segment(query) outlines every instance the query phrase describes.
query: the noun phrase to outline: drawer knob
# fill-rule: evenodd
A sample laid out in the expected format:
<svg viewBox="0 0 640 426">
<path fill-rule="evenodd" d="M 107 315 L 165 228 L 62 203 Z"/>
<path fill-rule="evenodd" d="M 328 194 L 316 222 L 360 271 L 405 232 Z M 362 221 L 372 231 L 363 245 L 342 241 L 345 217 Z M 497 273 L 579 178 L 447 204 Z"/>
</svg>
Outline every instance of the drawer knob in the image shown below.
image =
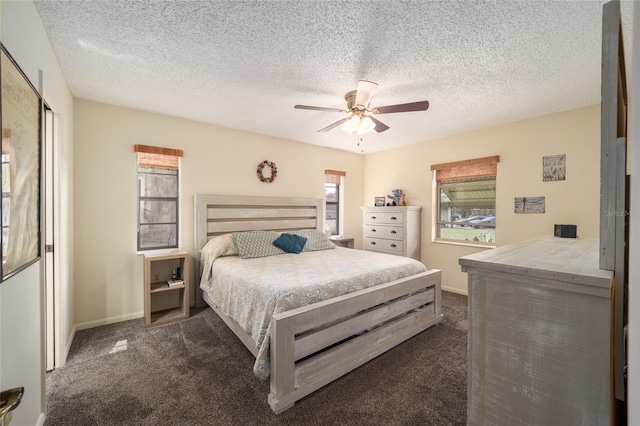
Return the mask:
<svg viewBox="0 0 640 426">
<path fill-rule="evenodd" d="M 371 232 L 376 232 L 376 229 L 372 229 Z"/>
<path fill-rule="evenodd" d="M 393 248 L 396 248 L 397 247 L 396 244 L 391 244 L 392 249 Z"/>
<path fill-rule="evenodd" d="M 394 229 L 393 231 L 392 229 L 391 234 L 396 234 L 397 233 Z"/>
<path fill-rule="evenodd" d="M 376 245 L 376 242 L 371 242 L 372 245 Z"/>
<path fill-rule="evenodd" d="M 375 220 L 376 218 L 377 217 L 373 216 L 370 218 Z"/>
<path fill-rule="evenodd" d="M 393 220 L 397 220 L 397 218 L 396 217 L 392 217 L 389 219 Z"/>
</svg>

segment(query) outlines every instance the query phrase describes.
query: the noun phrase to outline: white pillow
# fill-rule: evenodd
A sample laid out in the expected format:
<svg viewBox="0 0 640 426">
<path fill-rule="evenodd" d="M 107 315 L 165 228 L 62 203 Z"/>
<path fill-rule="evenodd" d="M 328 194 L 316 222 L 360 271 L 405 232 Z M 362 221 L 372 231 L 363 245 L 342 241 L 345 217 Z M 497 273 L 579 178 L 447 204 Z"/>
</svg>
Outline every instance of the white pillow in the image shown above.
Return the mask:
<svg viewBox="0 0 640 426">
<path fill-rule="evenodd" d="M 319 231 L 314 229 L 308 230 L 303 230 L 291 232 L 291 233 L 307 238 L 307 241 L 302 251 L 304 252 L 317 251 L 331 249 L 335 249 L 336 245 L 323 233 Z"/>
</svg>

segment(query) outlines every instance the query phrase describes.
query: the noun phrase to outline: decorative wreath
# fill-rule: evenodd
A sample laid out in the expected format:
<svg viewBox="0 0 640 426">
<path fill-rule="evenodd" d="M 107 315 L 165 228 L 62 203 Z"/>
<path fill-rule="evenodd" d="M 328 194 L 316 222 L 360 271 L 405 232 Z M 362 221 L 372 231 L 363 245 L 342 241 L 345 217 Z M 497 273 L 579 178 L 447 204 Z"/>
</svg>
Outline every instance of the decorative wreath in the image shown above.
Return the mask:
<svg viewBox="0 0 640 426">
<path fill-rule="evenodd" d="M 262 182 L 269 183 L 273 182 L 277 176 L 277 168 L 275 163 L 265 160 L 257 166 L 257 175 L 258 179 Z M 267 178 L 263 176 L 263 169 L 266 167 L 270 167 L 271 171 L 271 176 Z"/>
</svg>

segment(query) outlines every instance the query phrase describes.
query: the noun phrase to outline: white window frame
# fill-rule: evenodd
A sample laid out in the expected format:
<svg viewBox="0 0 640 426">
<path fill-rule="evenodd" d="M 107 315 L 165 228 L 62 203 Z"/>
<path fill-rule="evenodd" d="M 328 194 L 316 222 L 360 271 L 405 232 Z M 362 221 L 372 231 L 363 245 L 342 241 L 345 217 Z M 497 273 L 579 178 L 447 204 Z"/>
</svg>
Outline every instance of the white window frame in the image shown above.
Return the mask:
<svg viewBox="0 0 640 426">
<path fill-rule="evenodd" d="M 157 250 L 175 249 L 180 247 L 180 197 L 181 191 L 180 187 L 181 177 L 181 164 L 182 150 L 147 146 L 141 145 L 134 145 L 134 150 L 137 154 L 136 160 L 137 192 L 137 217 L 136 221 L 137 225 L 136 246 L 139 253 Z M 141 226 L 140 219 L 141 215 L 140 211 L 141 201 L 175 201 L 176 210 L 175 215 L 175 244 L 169 244 L 160 246 L 146 247 L 141 247 L 141 239 L 140 234 Z M 177 163 L 177 168 L 173 167 L 166 167 L 166 169 L 176 169 L 176 193 L 175 197 L 150 196 L 141 196 L 141 183 L 140 174 L 149 174 L 140 171 L 140 162 L 139 157 L 140 153 L 146 153 L 160 155 L 173 158 Z M 161 165 L 157 168 L 163 168 Z"/>
<path fill-rule="evenodd" d="M 440 218 L 441 214 L 441 199 L 440 186 L 438 176 L 438 170 L 455 175 L 456 170 L 473 170 L 474 166 L 479 166 L 493 164 L 494 171 L 489 174 L 481 174 L 464 176 L 464 175 L 457 179 L 445 179 L 444 182 L 451 182 L 458 180 L 463 182 L 467 179 L 471 181 L 484 177 L 488 180 L 493 177 L 497 182 L 497 164 L 494 164 L 499 162 L 499 156 L 481 158 L 450 163 L 437 164 L 431 166 L 432 174 L 432 224 L 431 241 L 437 243 L 478 247 L 489 248 L 495 248 L 497 243 L 497 218 L 493 225 L 485 225 L 469 224 L 470 228 L 477 229 L 481 226 L 489 226 L 495 229 L 494 239 L 492 242 L 442 238 L 441 235 L 441 222 Z M 497 199 L 497 191 L 494 199 Z M 498 207 L 494 203 L 494 209 Z M 491 165 L 486 168 L 490 169 Z"/>
<path fill-rule="evenodd" d="M 335 233 L 332 232 L 332 237 L 339 237 L 344 236 L 344 207 L 345 199 L 344 195 L 345 185 L 345 179 L 346 173 L 341 171 L 331 170 L 325 170 L 325 175 L 333 175 L 339 177 L 338 190 L 338 196 L 337 223 L 338 225 Z M 327 182 L 325 176 L 325 226 L 327 221 L 326 214 L 327 210 L 326 189 Z"/>
</svg>

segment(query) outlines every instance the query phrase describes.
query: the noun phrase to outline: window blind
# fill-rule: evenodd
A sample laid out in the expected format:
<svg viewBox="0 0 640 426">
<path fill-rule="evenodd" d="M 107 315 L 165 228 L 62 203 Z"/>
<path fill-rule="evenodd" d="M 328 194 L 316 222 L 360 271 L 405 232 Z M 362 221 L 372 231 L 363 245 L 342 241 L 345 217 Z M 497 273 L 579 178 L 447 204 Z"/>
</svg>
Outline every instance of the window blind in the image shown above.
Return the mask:
<svg viewBox="0 0 640 426">
<path fill-rule="evenodd" d="M 138 165 L 140 166 L 164 168 L 177 170 L 179 167 L 179 158 L 183 156 L 183 151 L 178 149 L 166 148 L 141 145 L 134 145 L 134 152 L 138 152 Z"/>
<path fill-rule="evenodd" d="M 431 170 L 435 172 L 436 181 L 441 182 L 446 181 L 466 179 L 482 177 L 493 177 L 497 175 L 497 164 L 499 161 L 500 156 L 493 156 L 474 159 L 455 162 L 436 164 L 431 166 Z"/>
<path fill-rule="evenodd" d="M 340 184 L 340 180 L 341 176 L 346 176 L 346 172 L 342 171 L 332 170 L 325 170 L 325 183 L 334 184 Z"/>
</svg>

